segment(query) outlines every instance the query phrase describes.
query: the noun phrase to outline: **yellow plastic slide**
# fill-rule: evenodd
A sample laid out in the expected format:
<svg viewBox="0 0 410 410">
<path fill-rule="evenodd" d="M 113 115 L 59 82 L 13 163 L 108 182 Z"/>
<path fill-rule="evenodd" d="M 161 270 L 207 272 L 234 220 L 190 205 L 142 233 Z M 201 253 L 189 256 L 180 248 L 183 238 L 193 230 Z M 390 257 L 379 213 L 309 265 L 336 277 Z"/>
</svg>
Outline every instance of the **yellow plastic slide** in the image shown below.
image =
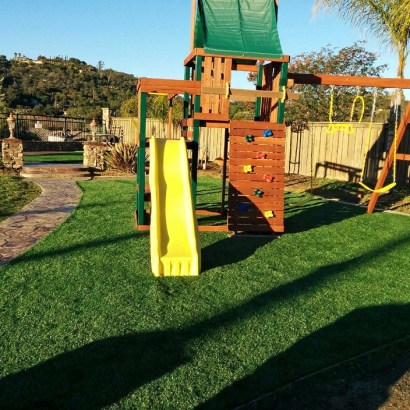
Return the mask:
<svg viewBox="0 0 410 410">
<path fill-rule="evenodd" d="M 184 139 L 176 140 L 150 138 L 150 163 L 149 182 L 151 194 L 151 225 L 150 230 L 151 252 L 151 267 L 155 276 L 190 276 L 199 275 L 200 269 L 200 249 L 197 223 L 193 204 L 186 146 Z"/>
</svg>

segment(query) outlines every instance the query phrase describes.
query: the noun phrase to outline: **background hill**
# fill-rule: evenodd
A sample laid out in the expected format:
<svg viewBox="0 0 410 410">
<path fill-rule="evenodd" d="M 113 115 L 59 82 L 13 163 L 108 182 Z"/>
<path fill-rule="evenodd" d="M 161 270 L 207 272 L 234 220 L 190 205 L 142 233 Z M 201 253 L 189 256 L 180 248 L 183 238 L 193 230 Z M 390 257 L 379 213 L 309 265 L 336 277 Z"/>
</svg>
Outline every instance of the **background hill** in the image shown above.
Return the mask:
<svg viewBox="0 0 410 410">
<path fill-rule="evenodd" d="M 119 110 L 122 103 L 135 95 L 137 78 L 132 75 L 104 68 L 104 63 L 100 61 L 94 66 L 75 58 L 61 57 L 47 58 L 39 55 L 36 59 L 31 59 L 18 53 L 14 53 L 14 57 L 10 59 L 0 54 L 0 111 L 6 112 L 11 108 L 34 114 L 60 115 L 90 117 L 100 117 L 102 107 L 108 107 L 114 111 Z"/>
</svg>

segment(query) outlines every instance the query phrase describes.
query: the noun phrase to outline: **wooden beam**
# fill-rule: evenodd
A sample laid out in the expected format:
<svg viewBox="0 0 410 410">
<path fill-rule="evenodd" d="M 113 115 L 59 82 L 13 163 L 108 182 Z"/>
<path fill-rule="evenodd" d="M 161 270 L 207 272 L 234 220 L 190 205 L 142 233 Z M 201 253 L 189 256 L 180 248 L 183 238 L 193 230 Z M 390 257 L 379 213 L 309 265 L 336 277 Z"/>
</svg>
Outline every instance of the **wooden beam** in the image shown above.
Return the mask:
<svg viewBox="0 0 410 410">
<path fill-rule="evenodd" d="M 194 46 L 195 27 L 196 19 L 196 0 L 192 0 L 191 3 L 191 31 L 190 46 L 190 50 L 193 50 Z"/>
<path fill-rule="evenodd" d="M 396 156 L 397 160 L 399 160 L 410 161 L 410 154 L 397 153 Z"/>
<path fill-rule="evenodd" d="M 182 94 L 186 92 L 193 95 L 201 95 L 201 82 L 199 81 L 182 80 L 160 79 L 142 77 L 138 80 L 137 87 L 137 92 L 155 92 L 169 94 Z"/>
<path fill-rule="evenodd" d="M 397 140 L 396 144 L 393 143 L 391 146 L 378 180 L 375 187 L 375 190 L 382 188 L 388 175 L 389 170 L 393 162 L 394 156 L 395 145 L 398 149 L 405 133 L 408 124 L 410 120 L 410 104 L 408 104 L 397 131 Z M 380 194 L 373 192 L 370 199 L 367 210 L 367 213 L 371 213 L 373 212 Z"/>
<path fill-rule="evenodd" d="M 258 90 L 234 89 L 230 89 L 229 99 L 239 101 L 255 101 L 256 97 L 271 98 L 282 98 L 284 93 L 280 92 Z M 222 87 L 208 87 L 202 86 L 201 90 L 203 94 L 213 94 L 226 95 L 226 88 Z M 286 99 L 299 99 L 300 94 L 286 92 Z"/>
<path fill-rule="evenodd" d="M 410 79 L 390 78 L 371 77 L 349 76 L 328 75 L 320 74 L 309 74 L 289 73 L 287 78 L 294 80 L 295 84 L 305 84 L 324 85 L 347 86 L 373 87 L 384 88 L 393 88 L 410 89 Z"/>
<path fill-rule="evenodd" d="M 229 59 L 233 60 L 246 61 L 260 61 L 262 60 L 266 62 L 281 62 L 286 63 L 290 62 L 290 55 L 283 55 L 282 58 L 269 58 L 265 56 L 261 57 L 261 56 L 257 57 L 249 56 L 239 56 L 223 54 L 208 53 L 207 54 L 203 48 L 194 48 L 190 53 L 184 60 L 184 66 L 192 64 L 194 59 L 196 56 L 211 57 L 217 57 Z"/>
<path fill-rule="evenodd" d="M 232 70 L 234 71 L 253 72 L 257 72 L 258 70 L 257 61 L 253 61 L 253 64 L 247 64 L 237 63 L 233 62 L 232 66 Z"/>
</svg>

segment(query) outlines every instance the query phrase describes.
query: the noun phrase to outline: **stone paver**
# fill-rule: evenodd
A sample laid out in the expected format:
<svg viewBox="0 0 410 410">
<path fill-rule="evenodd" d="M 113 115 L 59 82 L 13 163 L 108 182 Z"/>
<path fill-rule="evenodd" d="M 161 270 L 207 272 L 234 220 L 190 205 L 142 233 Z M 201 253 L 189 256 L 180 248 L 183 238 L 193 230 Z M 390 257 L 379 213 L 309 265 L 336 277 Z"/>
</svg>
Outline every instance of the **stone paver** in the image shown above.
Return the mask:
<svg viewBox="0 0 410 410">
<path fill-rule="evenodd" d="M 35 178 L 30 180 L 41 187 L 42 191 L 41 195 L 20 210 L 14 215 L 0 223 L 0 266 L 4 265 L 39 241 L 65 220 L 76 207 L 81 197 L 81 191 L 74 182 L 80 178 L 72 179 L 65 179 Z"/>
</svg>

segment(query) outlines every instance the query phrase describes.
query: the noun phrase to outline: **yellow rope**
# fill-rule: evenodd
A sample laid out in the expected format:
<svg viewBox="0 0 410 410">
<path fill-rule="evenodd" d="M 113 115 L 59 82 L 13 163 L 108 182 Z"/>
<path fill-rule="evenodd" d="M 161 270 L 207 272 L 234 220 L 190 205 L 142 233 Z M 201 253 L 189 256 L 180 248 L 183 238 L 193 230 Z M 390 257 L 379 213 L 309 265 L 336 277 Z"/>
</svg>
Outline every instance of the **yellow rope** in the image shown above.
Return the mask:
<svg viewBox="0 0 410 410">
<path fill-rule="evenodd" d="M 358 121 L 356 122 L 361 123 L 361 121 L 362 121 L 365 109 L 365 102 L 363 97 L 359 95 L 355 97 L 352 104 L 350 118 L 350 122 L 352 122 L 355 108 L 356 101 L 360 101 L 362 105 L 361 109 L 361 113 Z"/>
<path fill-rule="evenodd" d="M 331 88 L 330 100 L 329 115 L 329 125 L 327 129 L 327 134 L 333 134 L 337 131 L 341 131 L 347 134 L 353 134 L 354 128 L 352 123 L 355 109 L 356 102 L 359 101 L 361 102 L 361 111 L 359 119 L 357 122 L 360 123 L 363 119 L 365 108 L 365 102 L 363 97 L 359 95 L 356 96 L 352 103 L 350 115 L 350 123 L 333 123 L 333 114 L 334 112 L 333 107 L 334 103 L 333 88 Z"/>
<path fill-rule="evenodd" d="M 377 92 L 374 90 L 374 96 L 372 112 L 369 126 L 366 150 L 364 156 L 361 174 L 359 184 L 365 189 L 371 192 L 380 193 L 385 193 L 389 191 L 396 186 L 397 159 L 397 148 L 398 126 L 398 107 L 399 103 L 396 100 L 395 107 L 396 115 L 394 132 L 393 151 L 393 182 L 384 187 L 373 189 L 369 187 L 363 182 L 367 159 L 368 152 L 370 151 L 370 144 L 372 127 L 375 110 Z"/>
</svg>

